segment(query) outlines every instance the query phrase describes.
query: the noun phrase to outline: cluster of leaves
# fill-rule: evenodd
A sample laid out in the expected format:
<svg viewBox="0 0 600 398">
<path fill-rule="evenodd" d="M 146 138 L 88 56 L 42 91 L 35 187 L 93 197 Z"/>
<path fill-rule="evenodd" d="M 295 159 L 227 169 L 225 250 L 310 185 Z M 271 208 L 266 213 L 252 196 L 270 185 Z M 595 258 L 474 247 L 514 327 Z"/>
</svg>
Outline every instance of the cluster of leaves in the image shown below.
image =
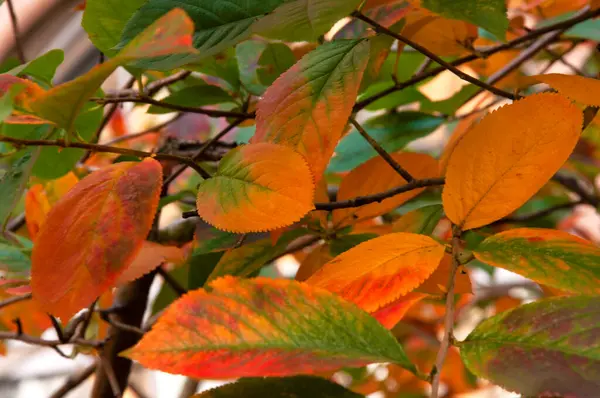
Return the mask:
<svg viewBox="0 0 600 398">
<path fill-rule="evenodd" d="M 120 354 L 149 368 L 204 379 L 248 378 L 200 396 L 274 396 L 349 397 L 381 390 L 392 396 L 426 393 L 429 383 L 436 398 L 443 382 L 452 395 L 482 387 L 473 375 L 528 396 L 592 396 L 600 387 L 600 247 L 561 229 L 554 212 L 583 203 L 599 206 L 600 198 L 580 185 L 597 175 L 599 80 L 584 76 L 557 74 L 523 75 L 518 67 L 537 53 L 515 48 L 550 31 L 556 41 L 564 32 L 568 48 L 559 42 L 555 51 L 565 52 L 595 40 L 576 23 L 591 23 L 597 28 L 598 3 L 582 1 L 543 6 L 526 1 L 512 8 L 541 21 L 536 30 L 527 31 L 522 15 L 508 21 L 505 0 L 440 1 L 280 0 L 242 1 L 182 0 L 87 0 L 82 23 L 93 43 L 109 59 L 71 82 L 51 85 L 63 53 L 54 50 L 27 64 L 3 67 L 0 76 L 0 148 L 6 168 L 0 179 L 0 263 L 2 274 L 1 338 L 32 341 L 52 323 L 62 342 L 79 343 L 82 352 L 97 354 L 123 328 L 144 335 L 136 345 Z M 114 288 L 159 272 L 166 282 L 152 306 L 154 315 L 146 326 L 111 322 L 121 303 L 112 300 Z M 511 271 L 536 283 L 548 297 L 526 305 L 503 294 L 473 298 L 470 274 L 478 269 L 493 273 L 496 267 Z M 140 103 L 148 114 L 180 113 L 161 127 L 131 135 L 124 131 L 119 102 Z M 461 342 L 452 337 L 457 314 L 491 302 L 499 313 L 484 321 Z M 424 87 L 443 70 L 468 81 L 455 95 L 437 101 L 425 95 Z M 407 145 L 443 126 L 455 130 L 439 156 L 407 150 Z M 125 67 L 138 83 L 137 88 L 104 94 L 100 85 L 119 67 Z M 293 255 L 300 264 L 294 280 L 274 276 L 271 263 L 285 255 Z M 193 134 L 180 133 L 177 124 L 187 115 L 196 115 L 212 130 L 210 136 L 195 125 Z M 173 203 L 188 219 L 165 227 L 159 220 L 162 210 Z M 348 389 L 311 374 L 329 378 L 343 367 L 353 377 Z M 383 362 L 392 383 L 380 384 L 365 366 Z M 581 196 L 578 202 L 568 202 L 568 188 Z M 500 98 L 512 101 L 485 114 Z M 457 69 L 464 64 L 486 82 Z M 25 227 L 13 216 L 23 209 Z M 570 170 L 569 178 L 559 177 L 561 167 Z M 350 16 L 335 33 L 330 28 Z M 552 88 L 539 93 L 539 82 Z M 114 139 L 105 139 L 108 124 Z"/>
</svg>

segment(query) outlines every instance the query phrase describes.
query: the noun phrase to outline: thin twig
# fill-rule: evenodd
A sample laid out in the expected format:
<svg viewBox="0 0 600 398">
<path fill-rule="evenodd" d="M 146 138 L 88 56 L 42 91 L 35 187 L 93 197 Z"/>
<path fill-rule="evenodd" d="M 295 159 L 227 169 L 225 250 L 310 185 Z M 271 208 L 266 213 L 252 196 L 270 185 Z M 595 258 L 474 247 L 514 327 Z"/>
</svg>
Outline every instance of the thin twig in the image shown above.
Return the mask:
<svg viewBox="0 0 600 398">
<path fill-rule="evenodd" d="M 99 367 L 103 370 L 108 380 L 114 396 L 116 398 L 121 398 L 122 394 L 120 386 L 113 368 L 110 362 L 101 355 L 98 363 Z"/>
<path fill-rule="evenodd" d="M 187 289 L 186 289 L 176 280 L 161 266 L 160 266 L 156 269 L 157 273 L 161 276 L 163 280 L 173 291 L 179 295 L 183 295 L 187 293 Z"/>
<path fill-rule="evenodd" d="M 118 137 L 104 143 L 102 145 L 112 145 L 126 141 L 144 136 L 150 134 L 155 133 L 159 133 L 162 129 L 180 119 L 183 115 L 183 113 L 179 113 L 178 115 L 169 120 L 152 127 L 146 129 L 136 133 L 133 133 Z"/>
<path fill-rule="evenodd" d="M 360 124 L 352 117 L 350 117 L 349 121 L 358 131 L 361 135 L 381 157 L 402 177 L 408 182 L 414 181 L 414 177 L 410 173 L 394 160 L 390 154 L 374 139 L 370 136 Z"/>
<path fill-rule="evenodd" d="M 191 158 L 176 155 L 168 154 L 147 152 L 136 150 L 89 143 L 73 142 L 66 143 L 64 139 L 52 140 L 31 140 L 21 139 L 0 135 L 0 142 L 5 142 L 10 143 L 18 147 L 27 146 L 54 146 L 66 148 L 77 148 L 86 149 L 93 152 L 98 152 L 113 153 L 133 156 L 143 158 L 151 157 L 157 160 L 165 160 L 178 162 L 192 168 L 205 179 L 210 178 L 210 174 L 205 170 Z"/>
<path fill-rule="evenodd" d="M 0 331 L 0 340 L 14 340 L 35 345 L 53 348 L 65 344 L 58 340 L 48 340 L 16 332 L 8 332 Z M 77 338 L 70 342 L 70 343 L 78 345 L 96 348 L 101 348 L 105 343 L 104 341 L 100 341 L 88 340 L 80 338 Z"/>
<path fill-rule="evenodd" d="M 14 304 L 23 301 L 29 300 L 33 297 L 31 293 L 27 293 L 19 296 L 14 296 L 6 299 L 0 302 L 0 309 L 1 309 L 12 304 Z"/>
<path fill-rule="evenodd" d="M 7 6 L 9 11 L 12 27 L 17 55 L 21 63 L 22 64 L 26 63 L 26 59 L 24 53 L 23 46 L 21 41 L 18 20 L 16 13 L 14 9 L 12 0 L 7 0 Z"/>
<path fill-rule="evenodd" d="M 568 175 L 558 172 L 551 178 L 566 188 L 577 194 L 584 203 L 589 204 L 595 207 L 600 206 L 600 198 L 596 197 L 593 192 L 591 188 L 589 189 L 585 186 L 584 186 L 580 180 L 573 176 Z"/>
<path fill-rule="evenodd" d="M 376 31 L 381 32 L 398 40 L 403 43 L 407 44 L 413 48 L 439 64 L 460 78 L 495 94 L 510 99 L 515 99 L 519 97 L 508 92 L 498 88 L 471 76 L 457 68 L 452 64 L 445 61 L 435 54 L 424 47 L 403 36 L 388 29 L 363 14 L 359 12 L 355 12 L 351 15 L 371 25 Z"/>
<path fill-rule="evenodd" d="M 149 97 L 116 97 L 114 98 L 92 98 L 91 100 L 99 104 L 121 103 L 128 102 L 153 105 L 166 109 L 170 109 L 175 111 L 202 114 L 212 117 L 227 117 L 247 119 L 251 119 L 255 117 L 255 113 L 244 113 L 232 111 L 216 110 L 172 104 L 154 99 Z"/>
<path fill-rule="evenodd" d="M 144 331 L 137 327 L 126 324 L 115 319 L 111 317 L 112 313 L 100 312 L 100 316 L 102 320 L 106 322 L 110 325 L 118 329 L 140 335 L 144 335 Z"/>
<path fill-rule="evenodd" d="M 75 374 L 71 375 L 61 387 L 53 393 L 51 394 L 49 398 L 62 398 L 68 394 L 91 376 L 95 371 L 97 366 L 95 363 L 85 368 L 82 372 Z"/>
<path fill-rule="evenodd" d="M 578 201 L 563 203 L 544 209 L 534 212 L 526 214 L 520 215 L 515 215 L 510 217 L 506 217 L 498 220 L 490 225 L 495 225 L 507 223 L 522 223 L 532 221 L 548 216 L 557 211 L 562 210 L 570 209 L 578 205 L 586 203 L 583 199 Z"/>
<path fill-rule="evenodd" d="M 141 92 L 137 90 L 132 89 L 120 90 L 113 92 L 106 93 L 106 98 L 133 97 L 147 96 L 151 96 L 155 94 L 163 88 L 173 84 L 180 81 L 185 80 L 191 73 L 191 71 L 180 71 L 162 79 L 156 80 L 146 85 Z"/>
<path fill-rule="evenodd" d="M 462 231 L 456 226 L 453 227 L 452 248 L 452 265 L 446 289 L 446 307 L 444 321 L 445 331 L 436 359 L 436 363 L 431 375 L 432 379 L 432 387 L 431 398 L 438 398 L 440 378 L 440 374 L 450 346 L 453 332 L 455 307 L 454 303 L 455 297 L 454 298 L 455 278 L 460 262 L 458 257 L 460 252 L 460 238 Z"/>
</svg>

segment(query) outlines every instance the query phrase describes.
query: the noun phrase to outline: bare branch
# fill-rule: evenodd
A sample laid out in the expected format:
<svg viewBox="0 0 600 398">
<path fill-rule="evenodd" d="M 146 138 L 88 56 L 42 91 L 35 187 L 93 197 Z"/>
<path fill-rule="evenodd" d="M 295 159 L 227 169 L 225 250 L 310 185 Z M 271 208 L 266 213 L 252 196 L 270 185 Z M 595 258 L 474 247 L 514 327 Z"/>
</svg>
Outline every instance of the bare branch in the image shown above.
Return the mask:
<svg viewBox="0 0 600 398">
<path fill-rule="evenodd" d="M 9 12 L 12 25 L 13 32 L 16 52 L 21 64 L 25 64 L 26 60 L 24 53 L 23 46 L 21 41 L 19 28 L 18 24 L 18 20 L 13 4 L 13 0 L 7 0 L 7 5 Z"/>
</svg>

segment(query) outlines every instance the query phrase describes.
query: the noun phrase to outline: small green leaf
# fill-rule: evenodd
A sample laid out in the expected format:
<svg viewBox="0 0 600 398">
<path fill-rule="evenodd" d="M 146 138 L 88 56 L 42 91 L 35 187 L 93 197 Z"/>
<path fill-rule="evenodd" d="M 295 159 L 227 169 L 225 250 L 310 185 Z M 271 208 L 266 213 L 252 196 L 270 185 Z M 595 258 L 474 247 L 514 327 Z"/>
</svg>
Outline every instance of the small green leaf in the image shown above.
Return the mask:
<svg viewBox="0 0 600 398">
<path fill-rule="evenodd" d="M 364 396 L 356 393 L 355 393 L 331 381 L 319 377 L 302 375 L 282 378 L 243 378 L 235 382 L 193 396 L 192 398 L 236 398 L 240 397 L 249 398 L 279 397 L 300 398 L 360 398 Z"/>
<path fill-rule="evenodd" d="M 425 206 L 407 213 L 398 220 L 393 223 L 393 232 L 406 232 L 427 235 L 431 235 L 443 215 L 443 205 L 431 205 L 429 206 Z"/>
<path fill-rule="evenodd" d="M 501 41 L 505 41 L 505 37 L 508 26 L 508 20 L 505 0 L 455 0 L 451 1 L 443 0 L 422 0 L 421 5 L 425 8 L 451 19 L 457 19 L 470 22 L 483 28 L 493 34 Z"/>
<path fill-rule="evenodd" d="M 359 244 L 378 237 L 379 235 L 371 233 L 363 233 L 359 234 L 355 234 L 345 235 L 331 241 L 330 244 L 330 254 L 335 257 L 351 249 Z"/>
<path fill-rule="evenodd" d="M 363 125 L 370 135 L 388 152 L 395 152 L 403 148 L 410 142 L 427 135 L 440 126 L 444 119 L 439 117 L 419 112 L 408 111 L 383 115 L 370 120 Z M 331 172 L 339 172 L 351 170 L 360 164 L 376 156 L 376 152 L 370 145 L 357 131 L 353 130 L 344 137 L 337 146 L 335 151 L 336 155 L 332 159 L 327 169 Z"/>
<path fill-rule="evenodd" d="M 31 262 L 29 257 L 23 253 L 23 251 L 16 247 L 6 244 L 0 242 L 0 270 L 10 272 L 24 272 L 30 270 Z"/>
<path fill-rule="evenodd" d="M 33 149 L 15 154 L 20 157 L 0 176 L 0 231 L 4 230 L 5 225 L 15 206 L 20 199 L 29 177 L 31 170 L 37 156 L 37 149 Z"/>
<path fill-rule="evenodd" d="M 521 306 L 483 321 L 459 346 L 464 363 L 474 373 L 506 389 L 528 396 L 595 397 L 600 389 L 600 297 L 575 296 L 548 299 Z"/>
<path fill-rule="evenodd" d="M 64 50 L 54 49 L 27 63 L 14 68 L 5 73 L 15 76 L 20 76 L 22 77 L 26 75 L 34 78 L 47 86 L 51 86 L 57 68 L 64 61 Z"/>
</svg>

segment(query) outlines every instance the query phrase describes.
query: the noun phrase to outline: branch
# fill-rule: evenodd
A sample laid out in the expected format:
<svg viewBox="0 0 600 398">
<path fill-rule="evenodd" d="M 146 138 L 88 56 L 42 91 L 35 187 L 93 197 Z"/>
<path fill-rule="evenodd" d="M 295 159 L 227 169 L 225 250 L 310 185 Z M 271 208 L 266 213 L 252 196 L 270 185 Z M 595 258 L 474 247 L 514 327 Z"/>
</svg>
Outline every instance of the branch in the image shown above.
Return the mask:
<svg viewBox="0 0 600 398">
<path fill-rule="evenodd" d="M 401 35 L 394 32 L 386 28 L 363 14 L 359 12 L 353 12 L 351 15 L 365 22 L 372 26 L 376 31 L 384 33 L 408 45 L 444 67 L 460 78 L 495 94 L 513 100 L 519 98 L 519 97 L 475 78 L 460 70 L 450 63 L 445 61 L 424 47 Z"/>
<path fill-rule="evenodd" d="M 0 302 L 0 309 L 4 308 L 5 307 L 19 302 L 29 300 L 33 297 L 31 293 L 27 293 L 27 294 L 16 296 L 11 297 Z"/>
<path fill-rule="evenodd" d="M 570 209 L 578 205 L 586 203 L 583 199 L 578 201 L 563 203 L 551 207 L 527 214 L 520 215 L 516 215 L 511 217 L 506 217 L 496 221 L 490 225 L 495 225 L 507 223 L 521 223 L 526 222 L 533 221 L 537 219 L 545 217 L 557 211 L 561 210 Z"/>
<path fill-rule="evenodd" d="M 164 128 L 169 125 L 180 119 L 183 115 L 183 113 L 176 114 L 176 116 L 169 120 L 136 133 L 127 134 L 113 139 L 104 143 L 103 145 L 112 145 L 126 141 L 144 136 L 149 134 L 158 133 Z"/>
<path fill-rule="evenodd" d="M 81 373 L 72 375 L 68 378 L 64 385 L 54 392 L 49 398 L 61 398 L 69 394 L 72 390 L 76 388 L 87 379 L 95 372 L 97 366 L 95 363 L 83 370 Z"/>
<path fill-rule="evenodd" d="M 20 38 L 20 34 L 18 26 L 18 21 L 16 13 L 14 9 L 12 0 L 7 0 L 7 5 L 9 12 L 11 21 L 15 44 L 15 48 L 19 59 L 22 64 L 26 63 L 26 59 L 24 53 L 23 46 Z"/>
<path fill-rule="evenodd" d="M 595 207 L 600 206 L 600 198 L 597 197 L 575 177 L 571 176 L 558 172 L 552 177 L 552 179 L 578 195 L 583 203 L 589 204 Z"/>
<path fill-rule="evenodd" d="M 107 93 L 105 98 L 135 97 L 146 96 L 151 96 L 155 94 L 163 88 L 173 84 L 180 81 L 184 80 L 191 75 L 192 71 L 180 71 L 162 79 L 156 80 L 148 84 L 140 91 L 130 89 L 126 90 L 120 90 L 115 92 Z"/>
<path fill-rule="evenodd" d="M 156 269 L 158 274 L 162 277 L 163 281 L 176 293 L 180 296 L 185 294 L 186 292 L 187 294 L 187 290 L 165 270 L 161 265 Z"/>
<path fill-rule="evenodd" d="M 12 340 L 19 341 L 30 344 L 35 345 L 46 347 L 55 348 L 61 345 L 66 344 L 58 340 L 48 340 L 17 332 L 10 332 L 0 331 L 0 340 Z M 105 341 L 88 340 L 81 338 L 75 338 L 68 344 L 73 344 L 83 346 L 95 348 L 101 348 L 105 345 Z"/>
<path fill-rule="evenodd" d="M 128 102 L 152 105 L 176 111 L 183 112 L 202 114 L 212 117 L 227 117 L 247 119 L 251 119 L 255 117 L 255 113 L 244 113 L 231 111 L 215 110 L 171 104 L 163 101 L 159 101 L 146 96 L 142 97 L 132 97 L 98 98 L 92 98 L 91 100 L 99 104 L 121 103 Z"/>
<path fill-rule="evenodd" d="M 35 140 L 19 139 L 7 136 L 0 135 L 0 142 L 5 142 L 10 143 L 17 147 L 28 146 L 54 146 L 66 148 L 77 148 L 86 149 L 95 152 L 113 153 L 133 156 L 141 158 L 151 157 L 157 160 L 173 161 L 184 164 L 192 168 L 205 179 L 210 178 L 210 174 L 207 172 L 191 158 L 176 155 L 168 154 L 147 152 L 136 150 L 89 143 L 73 142 L 66 143 L 64 139 L 50 140 Z"/>
<path fill-rule="evenodd" d="M 408 182 L 414 181 L 414 177 L 391 157 L 391 156 L 383 147 L 378 144 L 376 140 L 372 138 L 356 120 L 352 117 L 350 117 L 349 121 L 358 131 L 363 137 L 380 156 L 402 177 Z"/>
<path fill-rule="evenodd" d="M 452 249 L 452 265 L 446 290 L 446 308 L 444 321 L 445 327 L 445 333 L 438 352 L 435 365 L 432 371 L 432 389 L 431 398 L 438 398 L 439 387 L 441 370 L 444 364 L 451 342 L 454 323 L 454 309 L 455 311 L 454 300 L 455 276 L 459 266 L 460 262 L 458 257 L 460 253 L 460 237 L 462 232 L 458 226 L 453 226 Z"/>
</svg>

